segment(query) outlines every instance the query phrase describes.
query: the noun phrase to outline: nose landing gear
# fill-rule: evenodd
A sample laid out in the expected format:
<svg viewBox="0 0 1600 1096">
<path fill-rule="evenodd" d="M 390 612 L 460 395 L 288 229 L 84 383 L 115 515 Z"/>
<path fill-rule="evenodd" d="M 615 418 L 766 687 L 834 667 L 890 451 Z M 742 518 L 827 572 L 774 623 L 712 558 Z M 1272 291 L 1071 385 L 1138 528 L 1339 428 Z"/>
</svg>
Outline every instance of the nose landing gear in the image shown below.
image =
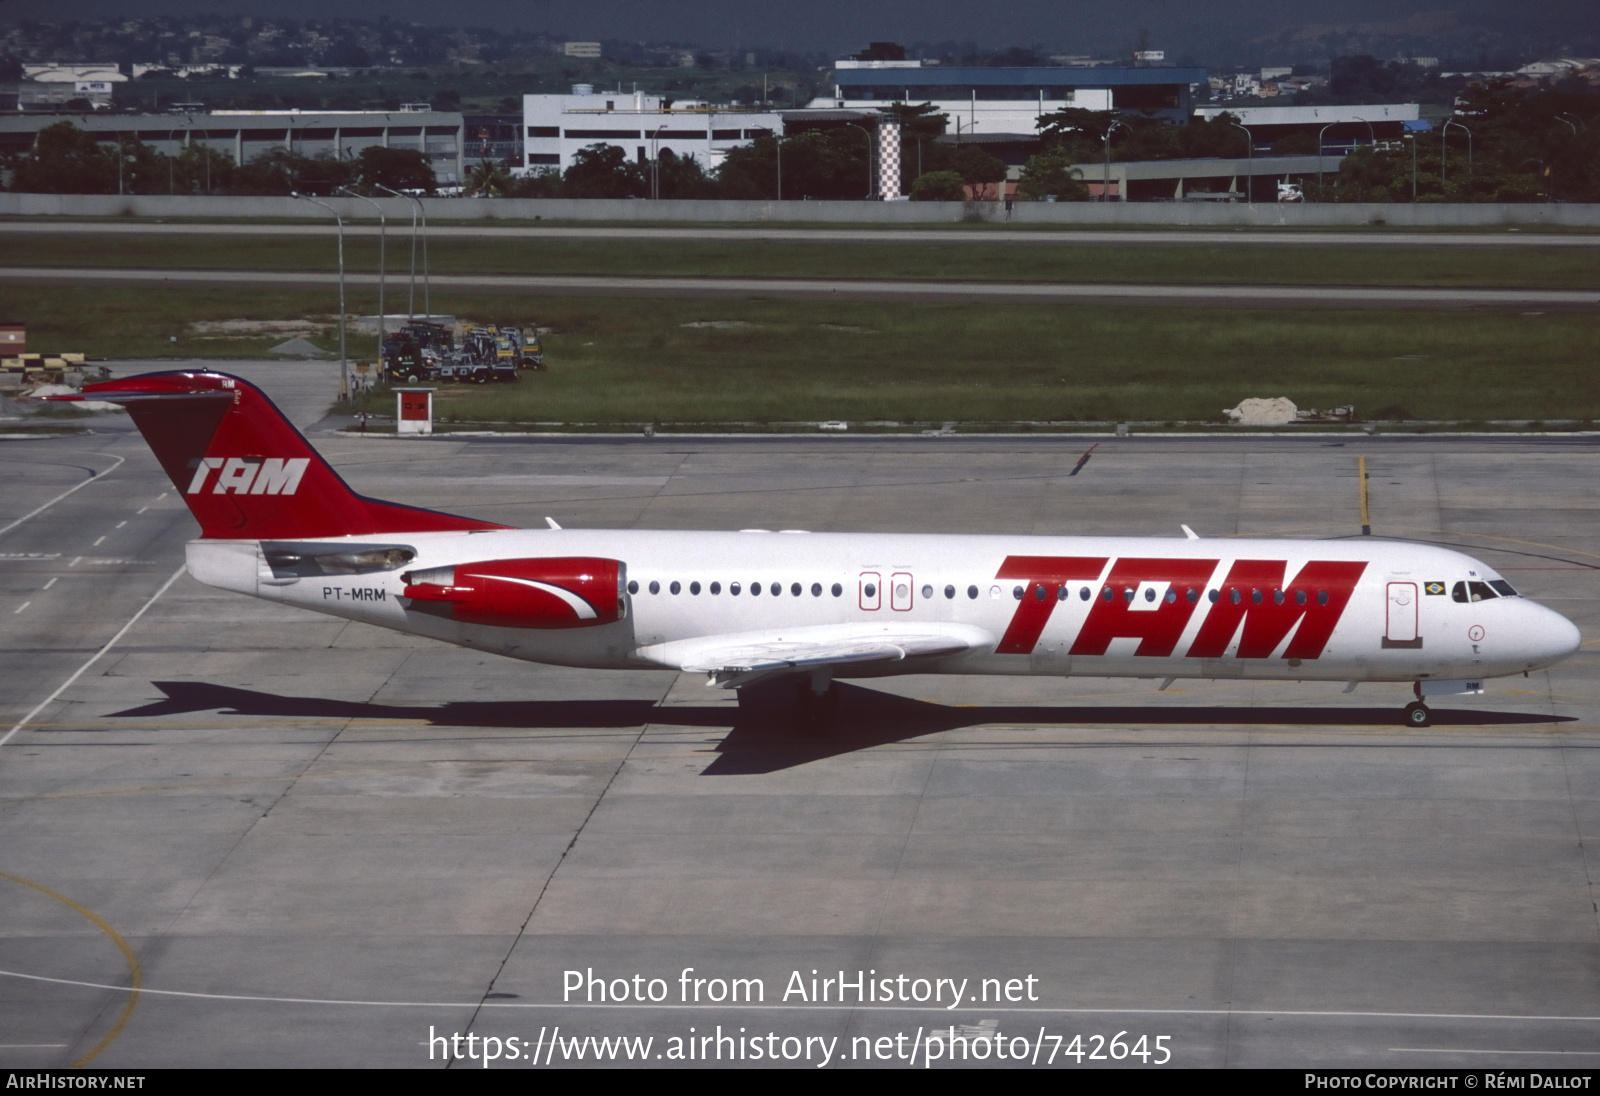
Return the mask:
<svg viewBox="0 0 1600 1096">
<path fill-rule="evenodd" d="M 1407 726 L 1415 728 L 1425 728 L 1431 725 L 1431 711 L 1422 701 L 1418 700 L 1407 705 L 1403 711 L 1403 723 Z"/>
</svg>

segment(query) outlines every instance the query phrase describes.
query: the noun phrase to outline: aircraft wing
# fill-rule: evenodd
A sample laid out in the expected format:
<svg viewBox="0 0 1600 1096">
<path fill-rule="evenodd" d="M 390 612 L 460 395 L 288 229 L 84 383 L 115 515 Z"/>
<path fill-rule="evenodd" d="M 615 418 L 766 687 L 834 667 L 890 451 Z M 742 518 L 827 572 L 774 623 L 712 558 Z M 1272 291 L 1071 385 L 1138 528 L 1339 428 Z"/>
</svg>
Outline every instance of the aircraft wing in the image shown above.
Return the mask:
<svg viewBox="0 0 1600 1096">
<path fill-rule="evenodd" d="M 884 624 L 830 625 L 709 636 L 641 647 L 634 656 L 660 665 L 709 675 L 708 684 L 729 688 L 744 686 L 770 676 L 837 666 L 841 667 L 958 655 L 973 650 L 992 649 L 996 639 L 986 630 L 968 625 L 929 623 Z"/>
</svg>

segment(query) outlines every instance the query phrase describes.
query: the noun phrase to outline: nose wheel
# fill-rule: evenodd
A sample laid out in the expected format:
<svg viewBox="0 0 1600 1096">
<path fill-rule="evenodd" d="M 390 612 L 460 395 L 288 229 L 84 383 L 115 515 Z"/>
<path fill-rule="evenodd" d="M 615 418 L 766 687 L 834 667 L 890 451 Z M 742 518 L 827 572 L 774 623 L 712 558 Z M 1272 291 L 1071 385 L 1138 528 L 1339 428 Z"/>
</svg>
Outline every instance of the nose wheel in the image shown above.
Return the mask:
<svg viewBox="0 0 1600 1096">
<path fill-rule="evenodd" d="M 1417 728 L 1425 728 L 1431 725 L 1431 710 L 1419 700 L 1407 705 L 1403 712 L 1403 721 L 1406 726 Z"/>
</svg>

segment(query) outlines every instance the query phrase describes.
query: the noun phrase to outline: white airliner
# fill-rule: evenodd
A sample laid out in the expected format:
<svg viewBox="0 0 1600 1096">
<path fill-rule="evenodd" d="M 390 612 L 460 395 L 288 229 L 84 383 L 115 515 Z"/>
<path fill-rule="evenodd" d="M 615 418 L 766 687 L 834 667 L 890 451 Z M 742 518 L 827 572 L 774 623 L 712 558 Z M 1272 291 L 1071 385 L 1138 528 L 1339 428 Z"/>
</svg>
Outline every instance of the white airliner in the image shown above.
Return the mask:
<svg viewBox="0 0 1600 1096">
<path fill-rule="evenodd" d="M 705 674 L 708 684 L 732 689 L 779 676 L 796 681 L 796 720 L 818 726 L 832 715 L 834 678 L 926 673 L 1413 683 L 1417 699 L 1403 710 L 1405 724 L 1428 726 L 1424 696 L 1481 692 L 1483 679 L 1541 669 L 1574 654 L 1581 635 L 1565 617 L 1523 598 L 1489 566 L 1452 550 L 1368 539 L 1336 541 L 1152 538 L 713 532 L 519 529 L 366 498 L 353 492 L 259 390 L 241 379 L 210 372 L 165 372 L 88 385 L 83 397 L 124 404 L 200 524 L 202 535 L 187 546 L 187 567 L 195 579 L 213 586 L 528 661 L 592 668 L 663 668 Z"/>
</svg>

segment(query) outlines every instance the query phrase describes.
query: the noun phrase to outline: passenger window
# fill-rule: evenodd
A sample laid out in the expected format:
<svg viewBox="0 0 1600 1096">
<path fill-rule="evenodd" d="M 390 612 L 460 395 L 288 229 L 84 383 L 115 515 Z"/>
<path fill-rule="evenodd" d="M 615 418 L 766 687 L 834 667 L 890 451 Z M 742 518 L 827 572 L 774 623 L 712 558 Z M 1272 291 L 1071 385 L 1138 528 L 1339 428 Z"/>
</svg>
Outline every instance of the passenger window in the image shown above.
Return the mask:
<svg viewBox="0 0 1600 1096">
<path fill-rule="evenodd" d="M 795 582 L 791 584 L 791 595 L 796 597 L 801 596 L 803 587 L 802 589 L 801 583 Z"/>
<path fill-rule="evenodd" d="M 1057 588 L 1057 600 L 1063 602 L 1067 600 L 1069 596 L 1069 592 L 1067 587 L 1062 585 Z"/>
<path fill-rule="evenodd" d="M 1191 604 L 1197 603 L 1198 599 L 1198 593 L 1196 589 L 1192 588 L 1188 588 L 1186 592 L 1186 599 Z"/>
<path fill-rule="evenodd" d="M 1126 603 L 1130 603 L 1134 600 L 1135 590 L 1130 587 L 1125 587 L 1123 593 L 1124 600 Z"/>
<path fill-rule="evenodd" d="M 1085 586 L 1080 589 L 1080 600 L 1086 601 L 1090 600 L 1092 595 L 1089 587 Z"/>
<path fill-rule="evenodd" d="M 1285 602 L 1285 593 L 1281 590 L 1275 590 L 1273 593 L 1273 600 L 1276 605 L 1283 605 Z"/>
<path fill-rule="evenodd" d="M 698 595 L 701 591 L 701 584 L 697 581 L 693 581 L 690 585 L 689 590 L 692 595 Z"/>
<path fill-rule="evenodd" d="M 952 585 L 947 584 L 944 589 L 944 595 L 947 599 L 953 599 L 956 594 L 956 588 Z"/>
<path fill-rule="evenodd" d="M 867 583 L 864 588 L 864 593 L 867 598 L 872 598 L 876 596 L 876 586 L 872 583 Z"/>
<path fill-rule="evenodd" d="M 762 585 L 758 582 L 754 582 L 750 584 L 750 592 L 751 596 L 759 596 L 762 591 Z"/>
<path fill-rule="evenodd" d="M 730 596 L 738 596 L 741 592 L 741 584 L 738 582 L 734 582 L 730 584 L 729 589 Z"/>
<path fill-rule="evenodd" d="M 659 594 L 660 590 L 660 585 L 658 581 L 652 580 L 649 584 L 648 588 L 651 595 Z"/>
<path fill-rule="evenodd" d="M 1113 601 L 1115 596 L 1114 592 L 1111 587 L 1108 585 L 1103 587 L 1101 594 L 1101 598 L 1103 602 L 1109 603 Z"/>
<path fill-rule="evenodd" d="M 969 599 L 977 599 L 979 592 L 979 588 L 975 585 L 969 585 L 967 592 Z"/>
<path fill-rule="evenodd" d="M 1022 600 L 1024 593 L 1024 588 L 1020 585 L 1014 587 L 1013 594 L 1014 599 L 1018 601 Z"/>
<path fill-rule="evenodd" d="M 1156 599 L 1156 593 L 1154 587 L 1147 587 L 1145 590 L 1145 600 L 1149 603 L 1153 603 Z"/>
<path fill-rule="evenodd" d="M 1263 603 L 1263 593 L 1258 589 L 1253 589 L 1251 597 L 1253 604 L 1259 605 Z"/>
<path fill-rule="evenodd" d="M 997 584 L 991 586 L 989 593 L 990 599 L 999 599 L 1001 596 L 1001 589 Z"/>
<path fill-rule="evenodd" d="M 933 587 L 930 585 L 923 585 L 921 593 L 923 598 L 928 599 L 933 597 Z"/>
<path fill-rule="evenodd" d="M 1241 591 L 1236 588 L 1229 591 L 1230 600 L 1232 604 L 1237 605 L 1241 604 L 1243 599 Z"/>
<path fill-rule="evenodd" d="M 1212 604 L 1216 604 L 1219 600 L 1219 590 L 1213 589 L 1208 592 L 1208 599 Z"/>
<path fill-rule="evenodd" d="M 1041 601 L 1047 600 L 1048 592 L 1046 588 L 1043 584 L 1036 584 L 1034 592 L 1036 600 Z"/>
<path fill-rule="evenodd" d="M 820 597 L 822 593 L 822 587 L 820 583 L 813 583 L 811 587 L 811 592 L 813 597 Z"/>
<path fill-rule="evenodd" d="M 679 581 L 675 580 L 670 583 L 669 590 L 672 595 L 676 595 L 680 593 L 681 587 Z"/>
<path fill-rule="evenodd" d="M 1319 606 L 1327 606 L 1329 599 L 1326 591 L 1319 591 L 1317 594 L 1317 602 Z"/>
<path fill-rule="evenodd" d="M 1295 593 L 1295 603 L 1302 606 L 1306 604 L 1307 600 L 1306 592 L 1303 590 L 1297 590 Z"/>
<path fill-rule="evenodd" d="M 1177 600 L 1177 594 L 1175 589 L 1169 587 L 1165 593 L 1164 599 L 1167 604 L 1174 604 Z"/>
<path fill-rule="evenodd" d="M 774 582 L 770 584 L 770 593 L 774 596 L 780 596 L 782 588 L 780 583 Z"/>
<path fill-rule="evenodd" d="M 636 595 L 639 590 L 639 583 L 635 580 L 630 580 L 627 585 L 628 593 Z"/>
<path fill-rule="evenodd" d="M 831 590 L 832 596 L 837 597 L 842 597 L 842 585 L 836 582 L 832 585 Z"/>
<path fill-rule="evenodd" d="M 721 587 L 719 582 L 713 581 L 708 588 L 711 595 L 718 595 L 721 591 Z"/>
</svg>

